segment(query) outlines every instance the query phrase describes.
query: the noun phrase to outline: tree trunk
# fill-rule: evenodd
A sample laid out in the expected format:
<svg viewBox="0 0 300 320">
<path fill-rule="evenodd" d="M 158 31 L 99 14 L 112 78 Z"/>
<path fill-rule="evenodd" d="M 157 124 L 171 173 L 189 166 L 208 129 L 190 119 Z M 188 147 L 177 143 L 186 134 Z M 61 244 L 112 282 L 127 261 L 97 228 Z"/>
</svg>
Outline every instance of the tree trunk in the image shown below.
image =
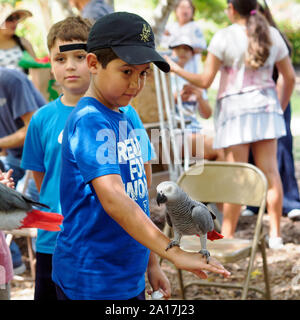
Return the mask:
<svg viewBox="0 0 300 320">
<path fill-rule="evenodd" d="M 160 0 L 158 4 L 153 13 L 152 23 L 152 27 L 155 37 L 157 46 L 160 42 L 160 40 L 163 33 L 170 14 L 174 9 L 179 0 Z"/>
<path fill-rule="evenodd" d="M 39 5 L 40 3 L 41 10 L 43 17 L 44 24 L 46 29 L 46 33 L 48 33 L 49 30 L 52 25 L 52 21 L 51 8 L 49 5 L 49 1 L 47 0 L 39 0 Z"/>
</svg>

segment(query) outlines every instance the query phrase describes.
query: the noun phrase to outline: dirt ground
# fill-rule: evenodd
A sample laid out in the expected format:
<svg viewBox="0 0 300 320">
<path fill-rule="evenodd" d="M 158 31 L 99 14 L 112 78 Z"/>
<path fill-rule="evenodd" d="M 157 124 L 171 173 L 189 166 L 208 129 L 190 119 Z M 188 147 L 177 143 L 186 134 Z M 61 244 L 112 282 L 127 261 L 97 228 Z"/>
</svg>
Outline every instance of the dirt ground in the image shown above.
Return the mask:
<svg viewBox="0 0 300 320">
<path fill-rule="evenodd" d="M 272 300 L 300 300 L 300 221 L 292 221 L 286 217 L 282 217 L 282 235 L 285 245 L 283 249 L 276 251 L 267 248 L 267 257 L 271 286 Z M 228 290 L 205 287 L 193 286 L 188 288 L 186 295 L 187 299 L 192 300 L 215 300 L 240 299 L 241 291 L 236 289 Z M 29 265 L 26 259 L 26 248 L 22 239 L 17 239 L 18 242 L 24 255 L 23 259 L 27 265 L 27 269 L 26 273 L 22 275 L 23 279 L 16 279 L 12 281 L 11 296 L 11 300 L 29 300 L 33 299 L 34 283 L 30 279 Z M 229 279 L 223 279 L 222 277 L 209 274 L 208 282 L 214 280 L 227 282 L 242 281 L 247 263 L 246 259 L 240 262 L 225 266 L 232 274 Z M 178 280 L 177 276 L 177 272 L 169 262 L 163 260 L 162 267 L 171 282 L 172 290 L 172 299 L 181 299 Z M 253 225 L 255 221 L 255 217 L 241 217 L 237 229 L 236 237 L 248 239 L 251 235 Z M 257 254 L 254 268 L 252 274 L 251 285 L 258 285 L 262 290 L 264 287 L 262 265 L 262 260 L 260 254 Z M 152 209 L 152 217 L 158 225 L 162 222 L 161 212 Z M 261 300 L 260 294 L 254 291 L 250 291 L 248 297 L 251 300 Z M 184 272 L 184 278 L 187 282 L 197 278 L 192 274 Z M 296 175 L 300 186 L 300 162 L 296 162 Z M 268 231 L 268 216 L 265 215 L 263 223 L 265 230 Z"/>
</svg>

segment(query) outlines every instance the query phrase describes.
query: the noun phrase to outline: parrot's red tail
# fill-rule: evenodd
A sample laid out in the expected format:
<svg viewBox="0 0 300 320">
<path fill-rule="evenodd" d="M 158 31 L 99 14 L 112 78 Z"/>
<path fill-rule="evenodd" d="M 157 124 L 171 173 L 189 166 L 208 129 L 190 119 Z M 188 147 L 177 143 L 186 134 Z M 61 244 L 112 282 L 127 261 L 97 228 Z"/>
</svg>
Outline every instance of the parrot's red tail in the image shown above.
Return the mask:
<svg viewBox="0 0 300 320">
<path fill-rule="evenodd" d="M 212 241 L 220 239 L 222 239 L 224 236 L 220 234 L 214 230 L 210 232 L 207 232 L 207 238 Z"/>
<path fill-rule="evenodd" d="M 42 211 L 33 209 L 29 212 L 28 212 L 26 217 L 23 219 L 21 228 L 36 228 L 45 230 L 50 231 L 61 231 L 60 226 L 62 223 L 63 217 L 62 215 L 57 213 L 47 212 Z"/>
</svg>

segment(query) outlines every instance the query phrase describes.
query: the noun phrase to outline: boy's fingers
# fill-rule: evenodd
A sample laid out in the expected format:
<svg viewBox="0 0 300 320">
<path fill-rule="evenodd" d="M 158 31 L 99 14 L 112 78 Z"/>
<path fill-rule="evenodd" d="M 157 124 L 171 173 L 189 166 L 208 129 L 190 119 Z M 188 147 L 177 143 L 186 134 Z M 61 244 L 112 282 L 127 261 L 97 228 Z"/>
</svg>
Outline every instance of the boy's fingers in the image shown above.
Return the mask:
<svg viewBox="0 0 300 320">
<path fill-rule="evenodd" d="M 210 263 L 203 263 L 203 265 L 202 269 L 208 271 L 224 275 L 224 277 L 228 277 L 231 275 L 229 271 L 227 271 L 224 267 L 219 261 L 212 257 L 210 257 L 209 262 Z"/>
<path fill-rule="evenodd" d="M 192 271 L 195 275 L 202 279 L 207 279 L 208 276 L 206 272 L 202 270 L 196 270 Z"/>
<path fill-rule="evenodd" d="M 227 270 L 220 264 L 219 263 L 211 264 L 211 262 L 209 262 L 208 266 L 209 266 L 207 270 L 210 271 L 217 273 L 222 274 L 226 277 L 228 277 L 232 274 Z"/>
<path fill-rule="evenodd" d="M 7 179 L 8 178 L 11 178 L 13 171 L 13 169 L 9 169 L 6 174 Z"/>
</svg>

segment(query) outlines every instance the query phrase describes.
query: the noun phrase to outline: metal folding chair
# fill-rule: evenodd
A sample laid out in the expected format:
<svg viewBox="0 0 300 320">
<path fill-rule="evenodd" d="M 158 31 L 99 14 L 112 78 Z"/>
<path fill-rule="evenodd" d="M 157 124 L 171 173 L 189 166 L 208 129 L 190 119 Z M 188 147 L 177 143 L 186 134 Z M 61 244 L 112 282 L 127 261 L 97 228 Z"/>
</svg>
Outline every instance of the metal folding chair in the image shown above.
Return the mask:
<svg viewBox="0 0 300 320">
<path fill-rule="evenodd" d="M 182 296 L 185 299 L 186 288 L 195 284 L 202 286 L 242 289 L 242 299 L 246 299 L 249 290 L 254 290 L 260 292 L 267 299 L 271 299 L 271 294 L 265 247 L 265 238 L 262 229 L 262 221 L 265 210 L 267 190 L 267 181 L 264 174 L 256 167 L 247 163 L 234 163 L 214 161 L 204 161 L 204 168 L 196 165 L 191 167 L 180 176 L 177 182 L 179 186 L 189 194 L 192 199 L 203 202 L 228 203 L 255 206 L 259 207 L 253 238 L 251 240 L 239 239 L 223 239 L 212 242 L 208 240 L 207 247 L 213 257 L 214 256 L 223 264 L 235 262 L 244 259 L 249 258 L 248 266 L 245 271 L 245 276 L 242 283 L 238 284 L 231 283 L 229 279 L 223 282 L 215 282 L 199 280 L 184 284 L 182 270 L 178 270 Z M 263 291 L 256 287 L 250 286 L 250 280 L 256 254 L 259 249 L 262 255 L 265 290 Z M 184 236 L 181 240 L 181 249 L 189 251 L 199 251 L 200 243 L 199 238 L 195 236 Z"/>
</svg>

